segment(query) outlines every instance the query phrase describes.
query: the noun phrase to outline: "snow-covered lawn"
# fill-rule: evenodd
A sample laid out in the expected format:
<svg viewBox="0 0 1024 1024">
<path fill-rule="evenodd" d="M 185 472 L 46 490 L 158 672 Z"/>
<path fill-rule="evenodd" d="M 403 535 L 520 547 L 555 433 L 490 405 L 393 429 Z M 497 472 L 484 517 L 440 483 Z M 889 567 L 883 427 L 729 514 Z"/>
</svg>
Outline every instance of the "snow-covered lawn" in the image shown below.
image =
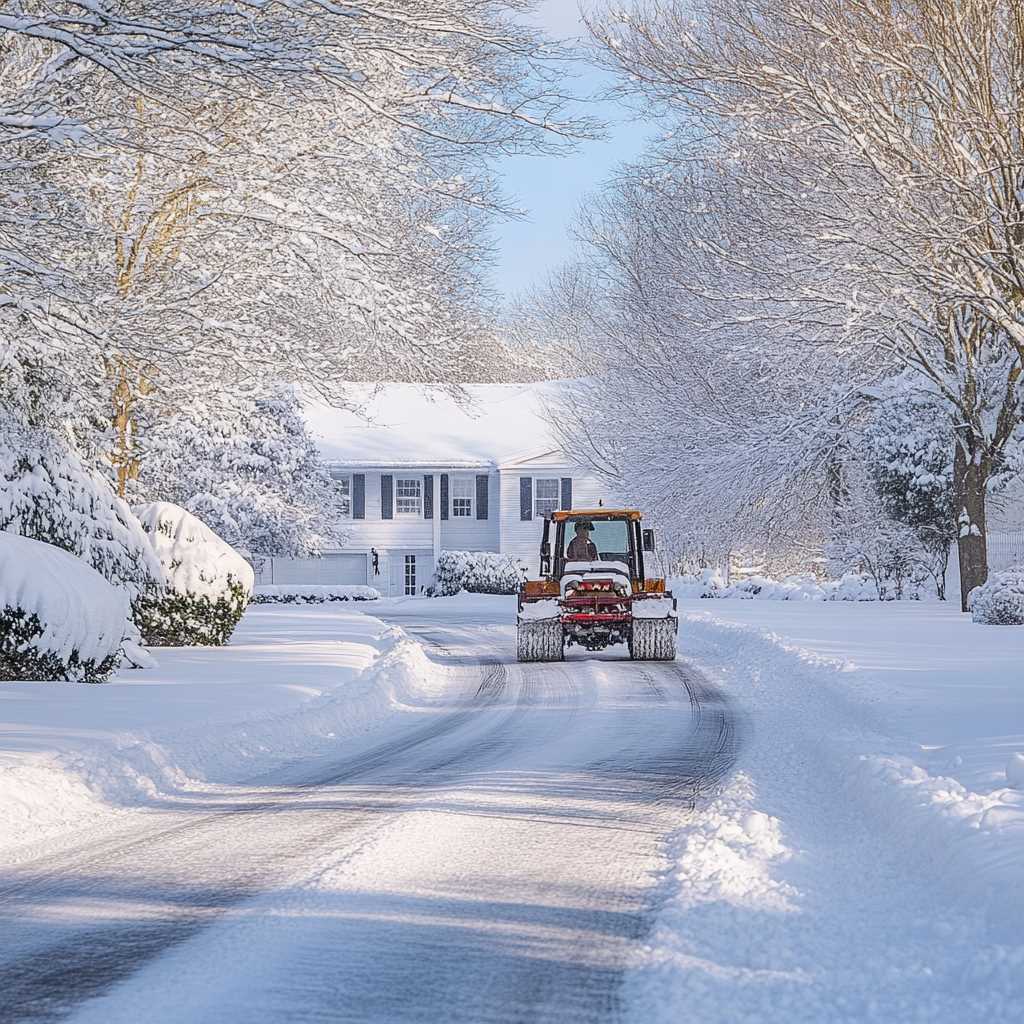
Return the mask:
<svg viewBox="0 0 1024 1024">
<path fill-rule="evenodd" d="M 111 682 L 101 685 L 22 682 L 0 684 L 0 849 L 15 857 L 23 849 L 88 824 L 90 830 L 123 824 L 134 808 L 173 799 L 175 795 L 204 786 L 239 782 L 286 767 L 293 760 L 325 754 L 384 723 L 395 708 L 429 698 L 430 676 L 419 646 L 379 620 L 342 605 L 249 607 L 230 644 L 223 648 L 157 648 L 158 668 L 122 672 Z"/>
<path fill-rule="evenodd" d="M 820 659 L 818 674 L 823 682 L 876 711 L 880 729 L 894 739 L 894 751 L 910 756 L 931 772 L 949 776 L 975 791 L 986 793 L 1006 786 L 1005 767 L 1013 753 L 1024 750 L 1024 628 L 976 625 L 951 604 L 906 602 L 850 604 L 702 600 L 680 602 L 681 613 L 744 627 L 772 640 L 809 666 Z M 683 624 L 681 645 L 684 655 L 687 649 L 687 626 Z"/>
<path fill-rule="evenodd" d="M 677 1021 L 679 1006 L 694 1020 L 735 1022 L 761 1020 L 931 1021 L 946 1018 L 949 1005 L 961 1005 L 960 1020 L 1019 1020 L 1024 950 L 1024 792 L 1008 786 L 1006 767 L 1014 774 L 1013 753 L 1024 750 L 1024 628 L 978 626 L 951 607 L 934 604 L 836 604 L 758 601 L 681 601 L 680 649 L 726 688 L 747 715 L 747 735 L 737 775 L 706 809 L 684 825 L 671 845 L 672 872 L 662 881 L 665 901 L 643 965 L 628 984 L 633 1020 Z"/>
</svg>

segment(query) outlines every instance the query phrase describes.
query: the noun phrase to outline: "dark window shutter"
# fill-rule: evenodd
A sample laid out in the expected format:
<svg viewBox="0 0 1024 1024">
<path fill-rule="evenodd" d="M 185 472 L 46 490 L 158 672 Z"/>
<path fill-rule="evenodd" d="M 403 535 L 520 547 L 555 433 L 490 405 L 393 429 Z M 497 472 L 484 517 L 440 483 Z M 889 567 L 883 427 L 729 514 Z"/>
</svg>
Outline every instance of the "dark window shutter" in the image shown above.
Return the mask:
<svg viewBox="0 0 1024 1024">
<path fill-rule="evenodd" d="M 352 480 L 352 519 L 361 520 L 365 519 L 365 474 L 354 474 Z"/>
<path fill-rule="evenodd" d="M 533 519 L 533 482 L 532 477 L 521 477 L 520 482 L 520 517 L 522 521 L 527 521 Z"/>
<path fill-rule="evenodd" d="M 489 516 L 489 474 L 478 474 L 476 478 L 476 516 L 477 520 L 487 520 Z"/>
<path fill-rule="evenodd" d="M 381 481 L 381 519 L 393 519 L 394 515 L 393 500 L 393 476 L 389 474 L 382 474 L 380 479 Z"/>
<path fill-rule="evenodd" d="M 561 478 L 561 509 L 568 510 L 572 508 L 572 478 Z"/>
<path fill-rule="evenodd" d="M 440 479 L 440 518 L 446 521 L 449 517 L 449 474 L 441 474 Z"/>
<path fill-rule="evenodd" d="M 423 479 L 423 513 L 425 519 L 433 519 L 434 492 L 433 487 L 434 480 L 433 475 L 425 475 Z"/>
</svg>

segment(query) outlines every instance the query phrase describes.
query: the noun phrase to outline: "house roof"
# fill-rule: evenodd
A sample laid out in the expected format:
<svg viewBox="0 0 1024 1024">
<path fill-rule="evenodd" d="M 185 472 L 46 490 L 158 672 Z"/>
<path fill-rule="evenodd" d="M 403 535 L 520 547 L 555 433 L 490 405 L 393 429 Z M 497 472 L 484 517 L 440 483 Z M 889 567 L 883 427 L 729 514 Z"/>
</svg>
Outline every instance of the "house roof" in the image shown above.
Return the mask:
<svg viewBox="0 0 1024 1024">
<path fill-rule="evenodd" d="M 533 384 L 464 385 L 465 398 L 457 398 L 441 386 L 403 384 L 353 385 L 353 404 L 364 404 L 360 414 L 314 401 L 303 403 L 309 431 L 328 463 L 357 468 L 482 468 L 521 463 L 559 450 L 544 414 L 544 403 L 557 394 L 562 385 L 558 381 Z"/>
</svg>

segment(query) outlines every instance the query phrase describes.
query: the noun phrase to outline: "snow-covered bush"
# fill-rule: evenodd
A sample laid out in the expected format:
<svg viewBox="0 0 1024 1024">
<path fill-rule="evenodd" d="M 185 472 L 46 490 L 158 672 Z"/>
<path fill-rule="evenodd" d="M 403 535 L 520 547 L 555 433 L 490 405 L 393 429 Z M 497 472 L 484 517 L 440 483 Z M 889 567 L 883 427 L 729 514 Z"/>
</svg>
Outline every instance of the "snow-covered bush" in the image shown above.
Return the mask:
<svg viewBox="0 0 1024 1024">
<path fill-rule="evenodd" d="M 808 574 L 791 575 L 778 580 L 763 576 L 752 576 L 728 585 L 719 570 L 707 569 L 698 574 L 674 578 L 670 582 L 670 588 L 676 598 L 708 598 L 721 599 L 799 601 L 878 601 L 878 590 L 869 576 L 861 574 L 849 574 L 838 580 L 818 581 Z"/>
<path fill-rule="evenodd" d="M 356 602 L 379 600 L 381 596 L 378 590 L 367 586 L 351 585 L 257 585 L 254 590 L 251 600 L 251 604 L 307 604 L 352 601 Z"/>
<path fill-rule="evenodd" d="M 865 574 L 848 573 L 836 581 L 831 581 L 825 585 L 829 600 L 836 601 L 863 602 L 875 601 L 879 600 L 877 587 L 872 579 Z"/>
<path fill-rule="evenodd" d="M 125 590 L 134 608 L 139 600 L 157 598 L 162 587 L 163 574 L 148 537 L 126 503 L 116 497 L 106 480 L 87 468 L 67 443 L 49 430 L 24 424 L 6 412 L 0 412 L 0 529 L 55 546 L 80 558 L 110 583 Z"/>
<path fill-rule="evenodd" d="M 993 625 L 1024 625 L 1024 565 L 1018 565 L 1003 571 L 992 573 L 986 583 L 972 591 L 970 605 L 973 621 L 977 623 Z"/>
<path fill-rule="evenodd" d="M 685 575 L 674 578 L 671 582 L 671 588 L 676 598 L 706 598 L 719 597 L 727 586 L 724 575 L 718 569 L 706 568 L 697 573 Z"/>
<path fill-rule="evenodd" d="M 122 646 L 131 627 L 129 600 L 126 590 L 115 588 L 83 561 L 57 547 L 0 530 L 0 681 L 25 680 L 97 682 L 106 679 L 120 664 Z"/>
<path fill-rule="evenodd" d="M 229 640 L 248 603 L 254 584 L 254 573 L 249 563 L 192 514 L 171 503 L 158 502 L 136 508 L 136 513 L 148 533 L 164 571 L 167 589 L 163 595 L 152 599 L 143 599 L 138 610 L 138 622 L 146 643 L 164 646 L 221 645 Z"/>
<path fill-rule="evenodd" d="M 523 584 L 522 564 L 513 557 L 490 552 L 454 551 L 442 551 L 437 558 L 434 578 L 427 592 L 432 596 L 451 596 L 463 591 L 475 593 L 507 595 L 517 593 Z"/>
</svg>

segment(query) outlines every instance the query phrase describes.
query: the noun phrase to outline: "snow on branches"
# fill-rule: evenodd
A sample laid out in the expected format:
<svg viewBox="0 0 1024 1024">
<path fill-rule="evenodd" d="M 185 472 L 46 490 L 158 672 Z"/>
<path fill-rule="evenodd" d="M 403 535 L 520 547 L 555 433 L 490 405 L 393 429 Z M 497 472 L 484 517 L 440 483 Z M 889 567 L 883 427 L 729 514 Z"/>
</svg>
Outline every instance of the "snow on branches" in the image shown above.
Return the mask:
<svg viewBox="0 0 1024 1024">
<path fill-rule="evenodd" d="M 1021 204 L 1024 159 L 1019 143 L 1024 25 L 1013 5 L 964 0 L 952 11 L 946 0 L 879 5 L 870 0 L 821 5 L 795 0 L 652 0 L 631 11 L 610 10 L 590 23 L 607 67 L 620 75 L 620 91 L 666 119 L 669 130 L 629 175 L 631 192 L 614 186 L 582 221 L 601 285 L 610 266 L 614 279 L 634 278 L 635 308 L 613 298 L 616 334 L 608 330 L 606 313 L 594 327 L 603 337 L 624 338 L 623 356 L 642 342 L 647 353 L 672 329 L 672 302 L 686 296 L 673 352 L 698 350 L 685 369 L 714 419 L 738 418 L 788 448 L 794 466 L 818 464 L 795 493 L 833 491 L 823 439 L 831 423 L 841 435 L 867 387 L 906 371 L 937 399 L 948 425 L 953 513 L 969 525 L 958 537 L 963 596 L 986 576 L 985 503 L 990 478 L 1007 459 L 1024 415 L 1020 385 L 1024 364 L 1024 249 Z M 772 487 L 727 489 L 743 473 L 734 466 L 725 476 L 727 504 L 741 515 L 772 510 Z M 764 379 L 778 398 L 766 415 L 756 405 Z M 753 446 L 758 478 L 771 477 L 771 463 Z M 688 487 L 692 464 L 682 463 L 676 492 Z"/>
<path fill-rule="evenodd" d="M 348 517 L 347 498 L 321 461 L 317 447 L 309 437 L 294 388 L 280 388 L 267 395 L 251 400 L 236 396 L 226 412 L 211 413 L 196 402 L 189 409 L 155 420 L 147 430 L 147 445 L 141 476 L 132 491 L 140 500 L 168 500 L 191 512 L 234 548 L 256 556 L 309 557 L 344 541 L 337 528 Z"/>
</svg>

